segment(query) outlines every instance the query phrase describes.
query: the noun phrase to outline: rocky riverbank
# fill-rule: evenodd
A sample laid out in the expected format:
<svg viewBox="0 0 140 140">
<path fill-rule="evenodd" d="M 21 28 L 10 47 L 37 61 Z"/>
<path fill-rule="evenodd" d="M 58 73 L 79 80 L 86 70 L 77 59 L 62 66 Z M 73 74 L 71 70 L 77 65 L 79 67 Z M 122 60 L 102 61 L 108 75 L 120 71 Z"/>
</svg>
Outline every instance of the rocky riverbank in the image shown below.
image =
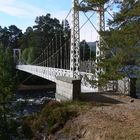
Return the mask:
<svg viewBox="0 0 140 140">
<path fill-rule="evenodd" d="M 140 99 L 133 99 L 129 97 L 125 96 L 110 94 L 91 94 L 89 99 L 87 95 L 79 101 L 75 102 L 65 103 L 50 103 L 48 107 L 48 104 L 45 109 L 35 116 L 27 119 L 26 123 L 32 132 L 32 139 L 37 139 L 41 140 L 43 138 L 47 140 L 55 140 L 53 139 L 62 140 L 127 140 L 140 140 Z M 48 124 L 49 118 L 51 119 L 49 127 L 49 132 L 48 129 Z"/>
<path fill-rule="evenodd" d="M 54 138 L 61 140 L 67 139 L 72 140 L 72 139 L 79 140 L 130 140 L 140 140 L 140 100 L 132 99 L 130 97 L 118 96 L 107 96 L 107 98 L 111 98 L 118 101 L 118 103 L 109 103 L 101 104 L 101 106 L 94 106 L 92 107 L 84 113 L 81 114 L 77 117 L 67 122 L 63 129 L 55 134 Z"/>
</svg>

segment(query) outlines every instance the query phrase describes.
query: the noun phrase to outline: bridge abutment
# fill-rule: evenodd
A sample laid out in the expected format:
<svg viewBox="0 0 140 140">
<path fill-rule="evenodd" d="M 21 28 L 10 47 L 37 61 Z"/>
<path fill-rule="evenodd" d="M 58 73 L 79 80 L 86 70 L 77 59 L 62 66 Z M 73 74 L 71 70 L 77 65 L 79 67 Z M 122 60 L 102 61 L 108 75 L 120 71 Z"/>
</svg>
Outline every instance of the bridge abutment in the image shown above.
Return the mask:
<svg viewBox="0 0 140 140">
<path fill-rule="evenodd" d="M 78 80 L 74 78 L 66 77 L 62 76 L 58 76 L 57 78 L 56 76 L 56 100 L 61 101 L 75 100 L 79 98 L 81 91 L 81 80 Z"/>
</svg>

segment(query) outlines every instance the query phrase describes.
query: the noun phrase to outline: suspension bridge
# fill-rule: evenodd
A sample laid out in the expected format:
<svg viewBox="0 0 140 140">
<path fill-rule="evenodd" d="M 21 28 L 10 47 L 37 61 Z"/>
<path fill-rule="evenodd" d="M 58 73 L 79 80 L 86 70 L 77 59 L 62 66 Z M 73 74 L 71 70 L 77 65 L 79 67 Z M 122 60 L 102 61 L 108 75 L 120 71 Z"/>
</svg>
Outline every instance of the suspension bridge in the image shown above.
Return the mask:
<svg viewBox="0 0 140 140">
<path fill-rule="evenodd" d="M 72 0 L 72 8 L 69 13 L 67 17 L 71 14 L 72 19 L 71 28 L 71 37 L 69 38 L 62 36 L 62 33 L 58 33 L 53 36 L 52 40 L 48 45 L 42 52 L 39 57 L 38 57 L 30 64 L 24 63 L 21 59 L 21 53 L 19 49 L 15 49 L 14 52 L 14 57 L 18 51 L 18 59 L 19 57 L 18 63 L 16 66 L 17 69 L 46 79 L 56 83 L 56 93 L 57 95 L 61 95 L 61 100 L 62 98 L 63 97 L 69 99 L 73 99 L 78 97 L 78 95 L 82 90 L 82 92 L 89 91 L 99 91 L 99 87 L 95 87 L 88 81 L 98 79 L 97 74 L 92 74 L 92 70 L 96 71 L 95 73 L 102 71 L 96 67 L 94 62 L 98 63 L 98 58 L 102 53 L 100 49 L 100 48 L 103 44 L 103 40 L 99 33 L 98 38 L 98 40 L 96 44 L 96 59 L 95 61 L 91 60 L 91 59 L 87 61 L 89 63 L 80 62 L 80 46 L 79 48 L 80 40 L 80 34 L 81 28 L 83 28 L 85 24 L 89 21 L 98 33 L 105 30 L 105 22 L 104 9 L 104 5 L 97 7 L 96 6 L 96 10 L 94 8 L 94 12 L 96 11 L 96 12 L 98 16 L 98 29 L 94 26 L 90 19 L 93 16 L 88 17 L 85 12 L 83 12 L 87 20 L 80 28 L 79 12 L 80 12 L 77 7 L 82 3 L 82 1 L 76 0 Z M 114 85 L 112 85 L 107 89 L 112 90 L 114 86 Z M 79 64 L 85 65 L 85 69 L 82 69 L 81 65 Z M 89 56 L 91 53 L 91 51 L 89 51 Z M 63 37 L 63 42 L 62 40 Z"/>
</svg>

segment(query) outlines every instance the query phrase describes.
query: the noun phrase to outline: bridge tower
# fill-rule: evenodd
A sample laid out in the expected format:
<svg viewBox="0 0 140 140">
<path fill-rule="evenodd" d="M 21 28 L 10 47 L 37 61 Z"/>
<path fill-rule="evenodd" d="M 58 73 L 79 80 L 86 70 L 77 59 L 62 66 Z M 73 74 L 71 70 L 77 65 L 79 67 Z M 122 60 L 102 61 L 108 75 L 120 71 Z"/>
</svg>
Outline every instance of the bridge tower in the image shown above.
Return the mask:
<svg viewBox="0 0 140 140">
<path fill-rule="evenodd" d="M 16 64 L 20 64 L 21 62 L 21 49 L 13 49 L 13 53 L 14 63 Z"/>
<path fill-rule="evenodd" d="M 104 44 L 103 39 L 100 34 L 101 31 L 105 31 L 105 22 L 104 9 L 104 5 L 101 5 L 97 7 L 98 21 L 98 30 L 99 34 L 97 38 L 98 42 L 97 40 L 96 49 L 96 62 L 97 64 L 100 60 L 101 55 L 103 55 L 103 51 L 102 53 L 101 48 L 102 48 Z M 97 68 L 96 71 L 97 69 L 97 73 L 99 73 L 103 72 L 103 69 Z"/>
<path fill-rule="evenodd" d="M 79 4 L 79 0 L 72 0 L 72 22 L 71 37 L 71 42 L 70 57 L 70 65 L 71 77 L 73 77 L 77 79 L 79 79 L 80 73 L 79 75 L 80 61 L 80 51 L 79 44 L 80 40 L 79 25 L 79 12 L 78 8 L 77 8 Z"/>
</svg>

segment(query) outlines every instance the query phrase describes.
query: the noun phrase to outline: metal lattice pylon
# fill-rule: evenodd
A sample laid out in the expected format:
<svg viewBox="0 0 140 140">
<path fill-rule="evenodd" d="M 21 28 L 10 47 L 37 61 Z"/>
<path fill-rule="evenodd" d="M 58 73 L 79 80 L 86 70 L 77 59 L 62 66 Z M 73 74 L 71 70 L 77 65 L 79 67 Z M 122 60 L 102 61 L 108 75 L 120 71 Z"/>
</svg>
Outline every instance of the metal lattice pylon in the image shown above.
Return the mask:
<svg viewBox="0 0 140 140">
<path fill-rule="evenodd" d="M 105 31 L 105 22 L 104 9 L 104 5 L 102 5 L 97 8 L 98 18 L 98 23 L 99 21 L 98 26 L 98 30 L 100 34 L 101 31 Z M 97 64 L 100 60 L 101 55 L 103 55 L 103 51 L 102 53 L 101 48 L 102 48 L 104 44 L 103 39 L 99 33 L 98 40 L 96 46 L 96 62 Z M 97 72 L 99 73 L 103 72 L 103 69 L 98 68 L 100 69 L 98 69 L 97 67 Z"/>
<path fill-rule="evenodd" d="M 79 75 L 80 61 L 80 51 L 79 44 L 80 40 L 79 25 L 79 13 L 78 8 L 77 8 L 79 4 L 79 0 L 72 0 L 72 22 L 71 37 L 71 43 L 70 58 L 70 65 L 71 77 L 73 77 L 77 79 L 79 79 L 80 73 Z"/>
</svg>

